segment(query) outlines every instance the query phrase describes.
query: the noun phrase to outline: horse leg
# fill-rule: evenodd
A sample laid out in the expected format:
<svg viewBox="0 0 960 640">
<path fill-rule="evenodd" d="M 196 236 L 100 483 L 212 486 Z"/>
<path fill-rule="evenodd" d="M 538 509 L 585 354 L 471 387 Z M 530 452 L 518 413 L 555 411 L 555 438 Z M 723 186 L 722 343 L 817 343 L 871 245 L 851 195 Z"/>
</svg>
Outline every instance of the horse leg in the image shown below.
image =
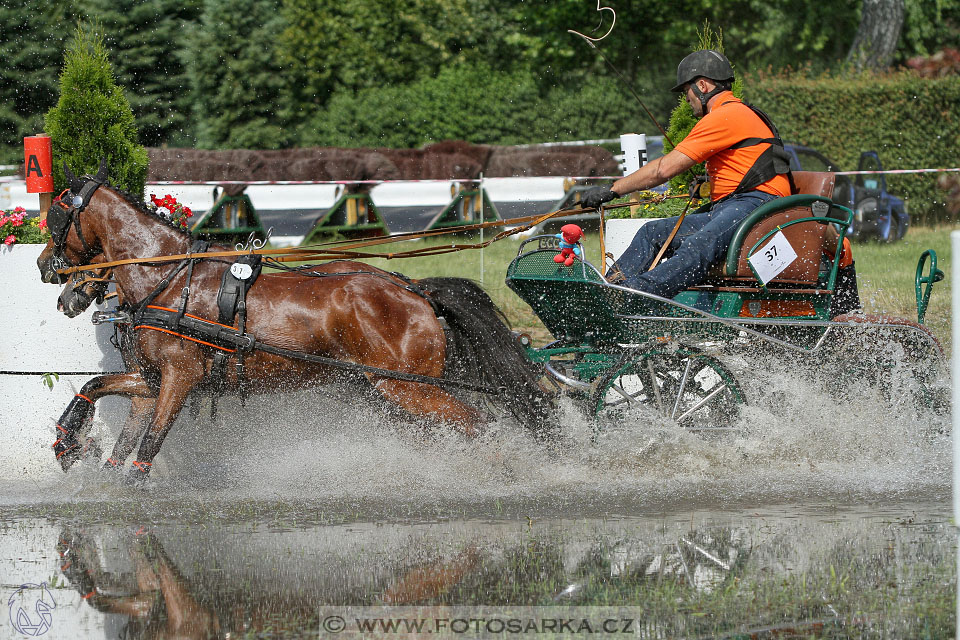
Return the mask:
<svg viewBox="0 0 960 640">
<path fill-rule="evenodd" d="M 153 460 L 159 451 L 166 436 L 185 404 L 191 390 L 202 378 L 202 369 L 178 371 L 175 367 L 163 372 L 159 392 L 150 424 L 140 444 L 137 455 L 128 477 L 136 482 L 145 481 L 149 474 Z"/>
<path fill-rule="evenodd" d="M 79 442 L 92 422 L 96 401 L 107 395 L 116 395 L 148 397 L 154 394 L 139 372 L 98 376 L 84 384 L 79 393 L 75 396 L 57 422 L 58 438 L 52 446 L 64 473 L 80 458 L 84 451 Z"/>
<path fill-rule="evenodd" d="M 451 423 L 469 437 L 478 435 L 477 428 L 485 422 L 480 413 L 463 403 L 447 392 L 433 385 L 390 379 L 376 379 L 372 385 L 386 398 L 414 416 L 425 417 L 437 422 Z"/>
<path fill-rule="evenodd" d="M 130 412 L 110 456 L 101 469 L 117 471 L 122 470 L 125 461 L 144 434 L 150 423 L 150 418 L 154 412 L 155 398 L 138 398 L 132 398 Z"/>
</svg>

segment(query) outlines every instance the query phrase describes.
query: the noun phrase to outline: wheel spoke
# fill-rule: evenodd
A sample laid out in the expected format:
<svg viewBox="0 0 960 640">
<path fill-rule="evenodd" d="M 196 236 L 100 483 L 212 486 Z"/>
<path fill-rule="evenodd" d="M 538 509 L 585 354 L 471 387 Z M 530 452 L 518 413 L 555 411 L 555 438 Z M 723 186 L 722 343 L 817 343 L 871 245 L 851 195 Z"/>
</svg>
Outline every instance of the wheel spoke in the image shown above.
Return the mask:
<svg viewBox="0 0 960 640">
<path fill-rule="evenodd" d="M 650 382 L 657 406 L 657 410 L 660 415 L 664 415 L 665 413 L 656 374 L 653 366 L 652 359 L 647 358 L 646 363 L 650 378 Z"/>
<path fill-rule="evenodd" d="M 723 431 L 731 429 L 739 413 L 737 406 L 743 401 L 736 380 L 723 364 L 711 356 L 685 350 L 671 353 L 652 352 L 625 359 L 598 384 L 593 406 L 598 416 L 607 421 L 630 423 L 637 419 L 636 409 L 645 407 L 690 431 Z"/>
<path fill-rule="evenodd" d="M 637 403 L 637 398 L 643 394 L 643 390 L 640 391 L 634 394 L 630 394 L 625 390 L 619 384 L 613 383 L 610 387 L 624 398 L 626 402 L 633 406 Z M 608 406 L 617 406 L 623 403 L 623 401 L 613 401 L 608 404 Z"/>
<path fill-rule="evenodd" d="M 679 388 L 675 402 L 671 414 L 671 419 L 674 419 L 678 409 L 681 399 L 683 395 L 686 383 L 693 360 L 693 358 L 688 357 L 686 360 L 686 365 L 681 379 Z"/>
<path fill-rule="evenodd" d="M 715 389 L 680 416 L 675 419 L 679 423 L 698 409 L 708 402 L 719 393 L 728 388 L 726 384 L 723 384 Z"/>
</svg>

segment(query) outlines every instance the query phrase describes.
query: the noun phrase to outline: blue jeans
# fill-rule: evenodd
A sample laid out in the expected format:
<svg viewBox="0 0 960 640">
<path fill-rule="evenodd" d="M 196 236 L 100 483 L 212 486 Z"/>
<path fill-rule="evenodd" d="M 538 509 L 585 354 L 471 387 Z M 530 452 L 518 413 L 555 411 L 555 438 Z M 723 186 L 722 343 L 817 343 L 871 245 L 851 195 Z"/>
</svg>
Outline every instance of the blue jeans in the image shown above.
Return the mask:
<svg viewBox="0 0 960 640">
<path fill-rule="evenodd" d="M 640 228 L 628 248 L 615 265 L 625 276 L 624 286 L 671 299 L 680 291 L 703 282 L 711 265 L 723 261 L 737 227 L 754 209 L 778 197 L 758 190 L 735 195 L 714 206 L 706 212 L 687 215 L 659 265 L 651 271 L 647 270 L 675 225 L 678 218 L 674 217 L 650 221 Z"/>
</svg>

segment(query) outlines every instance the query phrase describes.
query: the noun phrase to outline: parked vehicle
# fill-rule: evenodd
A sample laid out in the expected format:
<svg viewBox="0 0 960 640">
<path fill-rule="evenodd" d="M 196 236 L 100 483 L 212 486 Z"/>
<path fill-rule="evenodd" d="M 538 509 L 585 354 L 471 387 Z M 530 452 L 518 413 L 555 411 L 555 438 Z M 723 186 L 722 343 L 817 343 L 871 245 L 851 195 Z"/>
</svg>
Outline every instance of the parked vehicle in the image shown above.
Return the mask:
<svg viewBox="0 0 960 640">
<path fill-rule="evenodd" d="M 906 203 L 902 199 L 888 193 L 884 174 L 871 175 L 837 176 L 832 199 L 838 204 L 848 207 L 854 211 L 853 225 L 848 229 L 848 236 L 857 239 L 875 239 L 889 243 L 902 239 L 907 231 L 910 221 Z M 836 164 L 815 150 L 805 146 L 786 144 L 785 148 L 790 155 L 791 170 L 841 172 Z M 882 167 L 877 151 L 862 152 L 857 171 L 881 171 Z"/>
</svg>

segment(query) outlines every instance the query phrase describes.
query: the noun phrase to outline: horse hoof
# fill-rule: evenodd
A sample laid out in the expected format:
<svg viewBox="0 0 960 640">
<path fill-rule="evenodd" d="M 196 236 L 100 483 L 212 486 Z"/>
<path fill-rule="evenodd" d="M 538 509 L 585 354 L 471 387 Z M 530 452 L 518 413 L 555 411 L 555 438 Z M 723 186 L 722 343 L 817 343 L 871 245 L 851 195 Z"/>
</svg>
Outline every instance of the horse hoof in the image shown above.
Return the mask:
<svg viewBox="0 0 960 640">
<path fill-rule="evenodd" d="M 57 460 L 62 468 L 63 472 L 67 472 L 80 457 L 82 453 L 82 449 L 79 443 L 74 439 L 63 438 L 54 443 L 53 447 Z"/>
<path fill-rule="evenodd" d="M 123 472 L 124 465 L 122 461 L 118 461 L 108 457 L 107 461 L 100 467 L 101 472 L 118 473 Z"/>
<path fill-rule="evenodd" d="M 90 461 L 94 463 L 98 462 L 102 454 L 102 449 L 96 439 L 92 437 L 88 437 L 83 445 L 80 457 L 86 461 Z"/>
<path fill-rule="evenodd" d="M 132 470 L 123 476 L 123 484 L 130 487 L 137 488 L 144 488 L 147 481 L 147 476 L 144 474 L 135 470 Z"/>
<path fill-rule="evenodd" d="M 125 483 L 131 486 L 139 487 L 141 488 L 145 486 L 149 476 L 151 464 L 135 461 L 125 477 Z"/>
</svg>

